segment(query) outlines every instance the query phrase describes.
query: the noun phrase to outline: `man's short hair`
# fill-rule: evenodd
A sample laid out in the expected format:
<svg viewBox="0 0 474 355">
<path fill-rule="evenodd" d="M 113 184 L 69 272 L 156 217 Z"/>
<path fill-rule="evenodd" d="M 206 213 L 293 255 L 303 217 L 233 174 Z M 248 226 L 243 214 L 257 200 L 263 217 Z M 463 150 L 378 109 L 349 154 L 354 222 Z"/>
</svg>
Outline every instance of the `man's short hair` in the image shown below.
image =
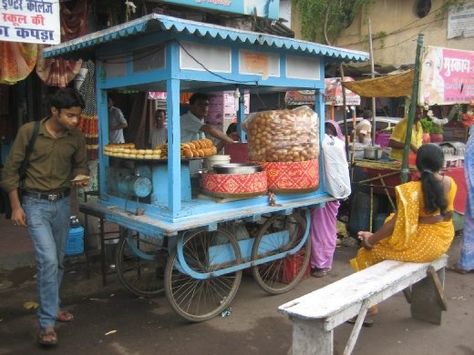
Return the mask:
<svg viewBox="0 0 474 355">
<path fill-rule="evenodd" d="M 197 101 L 207 101 L 209 100 L 209 96 L 203 93 L 195 93 L 190 97 L 189 102 L 189 104 L 192 105 Z"/>
<path fill-rule="evenodd" d="M 83 98 L 79 92 L 75 89 L 71 88 L 63 88 L 57 90 L 50 99 L 50 106 L 55 108 L 60 109 L 75 107 L 81 107 L 82 109 L 86 106 Z"/>
</svg>

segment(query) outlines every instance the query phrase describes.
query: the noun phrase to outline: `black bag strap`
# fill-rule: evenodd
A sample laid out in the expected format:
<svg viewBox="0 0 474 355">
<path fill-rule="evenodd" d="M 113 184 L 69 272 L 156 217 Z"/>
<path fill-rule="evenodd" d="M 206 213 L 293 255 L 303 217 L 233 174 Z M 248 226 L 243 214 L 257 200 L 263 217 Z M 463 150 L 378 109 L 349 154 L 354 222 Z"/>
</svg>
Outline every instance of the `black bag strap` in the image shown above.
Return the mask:
<svg viewBox="0 0 474 355">
<path fill-rule="evenodd" d="M 41 121 L 35 121 L 33 129 L 32 136 L 31 136 L 28 144 L 25 151 L 25 157 L 20 166 L 19 171 L 20 181 L 20 185 L 22 185 L 23 181 L 26 176 L 26 172 L 29 164 L 29 160 L 32 152 L 39 132 L 40 122 Z"/>
</svg>

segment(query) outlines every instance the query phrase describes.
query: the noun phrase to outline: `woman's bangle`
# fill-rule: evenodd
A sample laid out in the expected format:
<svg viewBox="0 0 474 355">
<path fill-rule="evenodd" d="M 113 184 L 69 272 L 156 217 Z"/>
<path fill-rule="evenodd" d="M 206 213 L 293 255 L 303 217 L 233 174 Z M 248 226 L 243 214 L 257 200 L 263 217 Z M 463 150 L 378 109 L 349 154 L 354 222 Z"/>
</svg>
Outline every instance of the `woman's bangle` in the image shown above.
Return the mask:
<svg viewBox="0 0 474 355">
<path fill-rule="evenodd" d="M 365 239 L 364 240 L 365 245 L 369 248 L 373 248 L 373 244 L 370 243 L 368 239 L 370 238 L 367 238 Z"/>
</svg>

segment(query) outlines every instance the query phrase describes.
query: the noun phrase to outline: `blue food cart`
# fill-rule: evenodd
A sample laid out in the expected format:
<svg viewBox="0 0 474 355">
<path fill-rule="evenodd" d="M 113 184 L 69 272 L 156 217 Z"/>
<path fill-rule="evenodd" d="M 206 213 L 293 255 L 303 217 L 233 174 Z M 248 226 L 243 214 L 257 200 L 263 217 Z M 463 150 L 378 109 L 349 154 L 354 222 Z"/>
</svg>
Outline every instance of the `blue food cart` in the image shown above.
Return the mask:
<svg viewBox="0 0 474 355">
<path fill-rule="evenodd" d="M 228 307 L 237 292 L 244 269 L 250 268 L 258 284 L 270 294 L 286 292 L 299 282 L 307 269 L 310 255 L 309 222 L 309 208 L 323 204 L 332 198 L 325 193 L 324 178 L 316 191 L 275 195 L 270 200 L 267 195 L 221 201 L 192 195 L 189 161 L 180 156 L 180 92 L 246 90 L 253 93 L 284 92 L 288 90 L 315 90 L 315 109 L 320 123 L 324 122 L 324 64 L 345 61 L 365 61 L 368 53 L 339 48 L 298 40 L 186 20 L 152 13 L 141 18 L 44 49 L 44 57 L 92 58 L 96 64 L 96 87 L 99 124 L 99 196 L 97 201 L 87 203 L 87 207 L 101 213 L 106 220 L 120 225 L 125 229 L 117 253 L 117 269 L 120 279 L 128 289 L 137 294 L 152 295 L 164 289 L 173 308 L 179 315 L 191 321 L 201 321 L 214 317 Z M 128 164 L 118 165 L 111 162 L 121 160 L 104 155 L 108 142 L 107 95 L 113 89 L 167 92 L 168 142 L 167 159 L 128 159 Z M 290 278 L 282 281 L 282 273 L 290 260 L 293 270 Z M 241 99 L 238 121 L 244 121 L 244 105 Z M 319 133 L 323 134 L 324 124 L 319 124 Z"/>
</svg>

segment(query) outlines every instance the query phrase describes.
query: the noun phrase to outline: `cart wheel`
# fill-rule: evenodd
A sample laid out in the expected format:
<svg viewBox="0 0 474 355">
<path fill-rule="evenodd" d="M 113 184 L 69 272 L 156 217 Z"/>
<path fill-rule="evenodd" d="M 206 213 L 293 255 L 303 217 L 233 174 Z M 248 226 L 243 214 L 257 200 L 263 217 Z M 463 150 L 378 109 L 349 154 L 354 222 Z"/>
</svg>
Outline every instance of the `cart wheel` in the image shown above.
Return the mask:
<svg viewBox="0 0 474 355">
<path fill-rule="evenodd" d="M 116 271 L 119 279 L 123 286 L 134 295 L 148 297 L 156 296 L 164 290 L 164 284 L 163 277 L 165 261 L 165 254 L 161 251 L 161 247 L 157 240 L 138 233 L 132 233 L 127 229 L 120 240 L 116 255 Z"/>
<path fill-rule="evenodd" d="M 242 275 L 242 270 L 206 279 L 196 279 L 184 272 L 179 262 L 176 248 L 171 253 L 166 266 L 165 275 L 165 289 L 167 297 L 173 309 L 182 317 L 193 322 L 205 321 L 214 317 L 226 309 L 232 301 L 239 287 Z M 232 234 L 223 230 L 212 231 L 198 230 L 185 237 L 182 251 L 186 263 L 192 271 L 201 273 L 214 272 L 240 263 L 241 257 L 239 246 Z"/>
<path fill-rule="evenodd" d="M 262 226 L 257 236 L 252 249 L 252 260 L 256 260 L 274 255 L 291 249 L 298 245 L 305 236 L 305 232 L 307 224 L 306 219 L 296 212 L 288 216 L 275 215 L 269 218 Z M 288 291 L 295 287 L 302 278 L 308 266 L 310 257 L 311 247 L 310 237 L 308 237 L 300 250 L 294 254 L 262 264 L 253 267 L 252 271 L 254 278 L 262 289 L 271 294 L 280 294 Z M 269 237 L 268 234 L 284 231 L 288 233 L 287 238 Z"/>
</svg>

